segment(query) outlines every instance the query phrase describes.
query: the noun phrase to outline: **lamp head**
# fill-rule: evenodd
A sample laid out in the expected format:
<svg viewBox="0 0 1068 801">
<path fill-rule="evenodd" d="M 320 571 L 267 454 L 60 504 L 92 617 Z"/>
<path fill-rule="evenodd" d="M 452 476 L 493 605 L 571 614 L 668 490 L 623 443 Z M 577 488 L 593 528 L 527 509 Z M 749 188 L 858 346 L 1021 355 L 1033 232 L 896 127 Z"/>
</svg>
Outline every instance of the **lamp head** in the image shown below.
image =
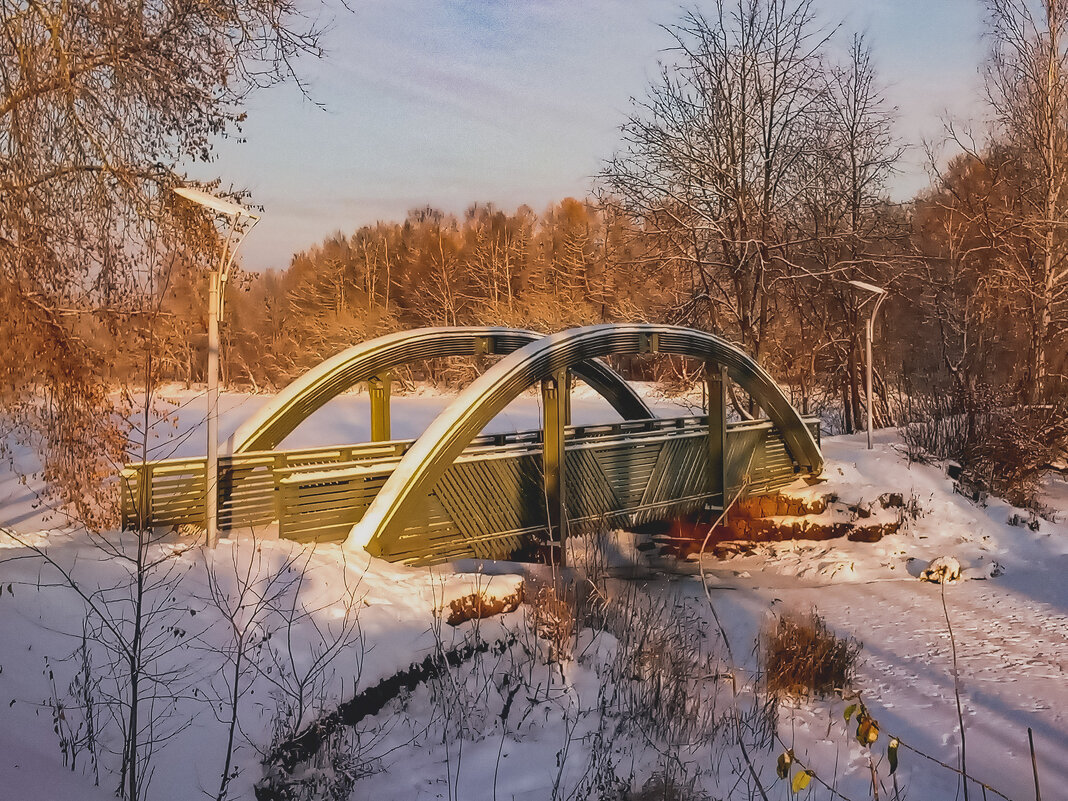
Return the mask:
<svg viewBox="0 0 1068 801">
<path fill-rule="evenodd" d="M 258 220 L 259 217 L 238 204 L 215 196 L 202 190 L 188 187 L 177 187 L 173 189 L 175 194 L 193 203 L 217 212 L 226 216 L 236 219 L 243 216 Z"/>
<path fill-rule="evenodd" d="M 887 290 L 858 280 L 849 280 L 848 283 L 860 289 L 879 295 L 886 294 Z"/>
<path fill-rule="evenodd" d="M 259 215 L 253 214 L 239 204 L 215 196 L 202 190 L 188 187 L 175 187 L 173 190 L 176 195 L 197 205 L 225 216 L 229 221 L 230 231 L 224 243 L 217 272 L 220 288 L 218 300 L 218 317 L 222 318 L 225 294 L 222 290 L 228 278 L 229 270 L 238 249 L 248 234 L 260 219 Z M 245 223 L 240 221 L 245 217 Z"/>
</svg>

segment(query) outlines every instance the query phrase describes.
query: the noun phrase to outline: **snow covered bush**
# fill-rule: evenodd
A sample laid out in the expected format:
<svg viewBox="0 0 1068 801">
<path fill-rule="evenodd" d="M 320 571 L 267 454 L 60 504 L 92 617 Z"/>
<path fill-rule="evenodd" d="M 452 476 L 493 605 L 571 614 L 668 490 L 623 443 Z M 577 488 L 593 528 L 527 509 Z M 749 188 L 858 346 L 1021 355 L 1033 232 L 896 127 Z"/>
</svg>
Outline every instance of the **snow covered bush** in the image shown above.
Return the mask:
<svg viewBox="0 0 1068 801">
<path fill-rule="evenodd" d="M 941 556 L 931 561 L 927 567 L 920 575 L 920 580 L 942 584 L 959 580 L 961 576 L 962 569 L 960 563 L 955 557 Z"/>
</svg>

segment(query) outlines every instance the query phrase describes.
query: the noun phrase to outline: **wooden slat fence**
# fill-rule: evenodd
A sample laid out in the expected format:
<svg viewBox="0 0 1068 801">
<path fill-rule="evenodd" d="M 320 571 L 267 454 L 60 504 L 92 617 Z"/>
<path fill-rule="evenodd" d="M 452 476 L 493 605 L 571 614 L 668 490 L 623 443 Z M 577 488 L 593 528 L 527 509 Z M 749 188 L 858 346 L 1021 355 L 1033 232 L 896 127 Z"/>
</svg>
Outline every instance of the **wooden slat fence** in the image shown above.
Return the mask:
<svg viewBox="0 0 1068 801">
<path fill-rule="evenodd" d="M 632 525 L 699 510 L 717 499 L 708 490 L 707 417 L 695 416 L 567 428 L 566 505 L 572 529 Z M 219 512 L 222 531 L 278 523 L 280 536 L 302 541 L 341 540 L 359 519 L 412 443 L 406 440 L 298 450 L 253 452 L 220 459 Z M 434 561 L 462 556 L 499 557 L 511 552 L 545 526 L 540 430 L 477 438 L 450 467 L 405 530 L 391 558 L 409 562 Z M 204 525 L 205 459 L 194 458 L 130 464 L 123 472 L 123 523 L 125 527 Z M 769 421 L 728 423 L 726 473 L 731 496 L 748 476 L 747 495 L 769 493 L 791 482 L 798 472 L 781 436 Z M 818 422 L 806 419 L 818 439 Z"/>
</svg>

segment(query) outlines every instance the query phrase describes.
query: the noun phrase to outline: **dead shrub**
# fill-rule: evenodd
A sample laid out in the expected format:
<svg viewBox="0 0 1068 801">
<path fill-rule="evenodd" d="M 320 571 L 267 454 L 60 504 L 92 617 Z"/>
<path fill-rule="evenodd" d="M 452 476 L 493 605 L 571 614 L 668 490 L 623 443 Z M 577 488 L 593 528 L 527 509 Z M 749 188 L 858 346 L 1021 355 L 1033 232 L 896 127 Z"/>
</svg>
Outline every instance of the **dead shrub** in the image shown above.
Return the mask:
<svg viewBox="0 0 1068 801">
<path fill-rule="evenodd" d="M 1068 405 L 1064 401 L 1042 406 L 1015 406 L 1011 392 L 991 387 L 981 387 L 973 390 L 902 394 L 900 416 L 903 421 L 900 430 L 910 460 L 920 462 L 954 460 L 962 466 L 961 484 L 977 494 L 993 493 L 1017 506 L 1035 509 L 1037 493 L 1045 476 L 1068 455 Z"/>
<path fill-rule="evenodd" d="M 612 636 L 615 642 L 614 656 L 601 674 L 609 705 L 619 716 L 625 730 L 680 748 L 696 742 L 710 744 L 730 729 L 725 719 L 732 714 L 732 707 L 719 696 L 728 686 L 720 680 L 721 655 L 716 652 L 717 639 L 709 636 L 704 620 L 695 608 L 672 593 L 649 593 L 647 589 L 631 582 L 608 604 L 601 608 L 600 619 L 590 623 Z"/>
<path fill-rule="evenodd" d="M 455 627 L 472 620 L 477 620 L 514 611 L 519 607 L 523 600 L 523 586 L 521 583 L 513 593 L 498 597 L 488 596 L 483 590 L 449 601 L 449 615 L 445 622 L 449 625 Z"/>
<path fill-rule="evenodd" d="M 1016 506 L 1035 509 L 1043 480 L 1055 464 L 1068 457 L 1068 403 L 1059 406 L 1021 407 L 998 410 L 991 414 L 983 436 L 970 444 L 960 460 L 965 469 L 963 478 L 967 483 L 1004 498 Z"/>
<path fill-rule="evenodd" d="M 549 662 L 561 662 L 570 660 L 572 656 L 576 629 L 576 606 L 575 589 L 572 585 L 567 587 L 551 584 L 540 587 L 533 596 L 528 609 L 528 621 L 531 628 L 539 637 L 549 643 Z"/>
<path fill-rule="evenodd" d="M 902 421 L 899 430 L 909 461 L 923 463 L 948 459 L 960 458 L 960 444 L 967 440 L 969 420 L 958 400 L 949 392 L 931 392 L 923 394 L 900 393 L 898 418 Z"/>
<path fill-rule="evenodd" d="M 835 690 L 850 687 L 854 678 L 856 665 L 862 645 L 852 637 L 840 637 L 830 630 L 821 616 L 813 609 L 809 614 L 787 613 L 766 625 L 761 634 L 761 649 L 766 687 L 769 693 L 780 695 L 827 695 Z"/>
</svg>

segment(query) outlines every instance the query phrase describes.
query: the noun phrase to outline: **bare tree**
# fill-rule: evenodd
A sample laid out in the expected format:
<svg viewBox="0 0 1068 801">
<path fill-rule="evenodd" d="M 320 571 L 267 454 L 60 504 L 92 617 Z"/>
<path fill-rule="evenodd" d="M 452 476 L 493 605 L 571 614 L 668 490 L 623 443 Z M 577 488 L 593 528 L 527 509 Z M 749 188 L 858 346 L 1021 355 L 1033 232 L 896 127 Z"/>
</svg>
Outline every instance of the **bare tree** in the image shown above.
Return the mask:
<svg viewBox="0 0 1068 801">
<path fill-rule="evenodd" d="M 839 381 L 846 430 L 854 430 L 862 419 L 861 380 L 863 352 L 861 299 L 847 282 L 858 278 L 881 285 L 893 284 L 902 267 L 902 245 L 908 231 L 903 217 L 886 199 L 886 184 L 902 151 L 891 134 L 896 112 L 883 97 L 868 45 L 863 36 L 855 34 L 845 64 L 825 67 L 826 112 L 819 122 L 818 145 L 801 167 L 803 177 L 797 212 L 798 228 L 793 249 L 795 267 L 784 283 L 784 292 L 799 315 L 799 327 L 809 334 L 798 359 L 810 354 L 809 369 L 816 369 L 815 356 L 819 351 L 824 368 Z"/>
<path fill-rule="evenodd" d="M 602 171 L 602 178 L 662 251 L 665 265 L 676 271 L 685 290 L 677 315 L 684 321 L 735 336 L 759 361 L 775 315 L 768 285 L 789 268 L 790 229 L 788 224 L 801 187 L 799 170 L 817 144 L 813 138 L 826 105 L 820 53 L 827 36 L 817 28 L 810 0 L 717 0 L 710 19 L 690 11 L 679 25 L 670 28 L 677 63 L 663 67 L 661 78 L 623 126 L 624 146 Z"/>
<path fill-rule="evenodd" d="M 1016 163 L 1013 199 L 1000 210 L 1006 222 L 1000 238 L 990 241 L 998 256 L 993 265 L 1003 289 L 1011 294 L 1019 312 L 1026 315 L 1030 325 L 1027 385 L 1028 399 L 1034 404 L 1052 391 L 1048 383 L 1050 357 L 1068 323 L 1068 184 L 1068 5 L 1062 0 L 987 0 L 992 51 L 986 68 L 987 94 L 997 122 L 997 139 Z"/>
<path fill-rule="evenodd" d="M 291 77 L 293 60 L 303 54 L 319 54 L 318 31 L 291 0 L 223 1 L 209 4 L 188 0 L 36 0 L 0 3 L 0 295 L 6 311 L 0 320 L 0 341 L 5 343 L 0 381 L 0 409 L 5 425 L 40 431 L 55 458 L 70 464 L 96 465 L 99 471 L 122 450 L 107 434 L 111 361 L 98 345 L 103 334 L 122 344 L 144 275 L 158 266 L 150 261 L 150 236 L 159 215 L 170 215 L 171 205 L 159 201 L 176 181 L 179 164 L 209 159 L 214 138 L 238 127 L 247 91 Z"/>
<path fill-rule="evenodd" d="M 414 219 L 415 227 L 411 253 L 411 265 L 414 279 L 420 281 L 420 291 L 413 299 L 412 305 L 424 325 L 460 325 L 466 323 L 470 302 L 468 287 L 471 278 L 462 269 L 462 237 L 456 220 L 433 209 L 427 209 L 416 214 Z"/>
<path fill-rule="evenodd" d="M 468 210 L 466 224 L 469 239 L 467 261 L 479 293 L 488 301 L 484 309 L 476 314 L 480 321 L 495 324 L 514 321 L 516 315 L 518 279 L 532 234 L 533 214 L 526 208 L 521 209 L 512 218 L 492 207 L 475 204 Z"/>
</svg>

